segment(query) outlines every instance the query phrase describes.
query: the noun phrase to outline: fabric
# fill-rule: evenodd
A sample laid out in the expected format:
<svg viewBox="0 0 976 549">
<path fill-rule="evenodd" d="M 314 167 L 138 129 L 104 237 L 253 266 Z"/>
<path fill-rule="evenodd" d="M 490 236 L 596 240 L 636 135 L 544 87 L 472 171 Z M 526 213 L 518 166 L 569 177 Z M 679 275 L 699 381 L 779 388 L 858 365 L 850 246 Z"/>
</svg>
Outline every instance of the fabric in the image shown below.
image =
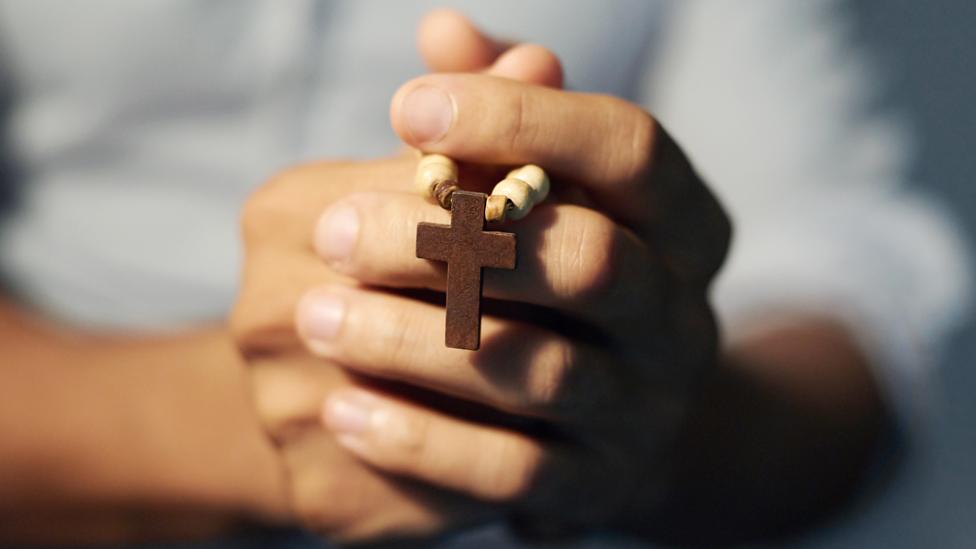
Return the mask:
<svg viewBox="0 0 976 549">
<path fill-rule="evenodd" d="M 3 177 L 15 197 L 0 233 L 0 271 L 19 295 L 55 317 L 81 325 L 130 330 L 163 330 L 222 318 L 235 296 L 239 264 L 238 211 L 247 194 L 277 170 L 305 160 L 344 157 L 368 158 L 390 153 L 398 145 L 387 118 L 389 98 L 400 84 L 424 70 L 413 48 L 415 24 L 434 2 L 236 0 L 219 2 L 91 0 L 84 2 L 0 1 L 0 74 L 12 95 L 5 127 L 14 169 Z M 834 315 L 848 323 L 874 358 L 887 394 L 909 424 L 924 411 L 926 372 L 936 346 L 969 301 L 969 267 L 951 221 L 934 201 L 906 190 L 915 145 L 903 114 L 876 108 L 878 69 L 851 38 L 848 18 L 840 2 L 614 0 L 597 2 L 555 0 L 474 2 L 451 2 L 496 36 L 543 43 L 562 57 L 571 88 L 615 94 L 644 103 L 676 137 L 734 217 L 737 239 L 713 293 L 729 341 L 762 324 L 754 320 L 797 308 Z"/>
<path fill-rule="evenodd" d="M 729 341 L 763 327 L 762 317 L 799 309 L 844 320 L 870 355 L 887 394 L 907 429 L 919 429 L 926 414 L 926 379 L 943 337 L 962 316 L 971 301 L 970 266 L 954 225 L 935 201 L 907 189 L 915 148 L 906 114 L 878 107 L 883 78 L 855 39 L 842 1 L 790 3 L 768 0 L 731 3 L 718 0 L 688 1 L 672 20 L 655 69 L 644 75 L 646 103 L 688 150 L 700 172 L 720 196 L 734 218 L 733 249 L 713 293 Z"/>
</svg>

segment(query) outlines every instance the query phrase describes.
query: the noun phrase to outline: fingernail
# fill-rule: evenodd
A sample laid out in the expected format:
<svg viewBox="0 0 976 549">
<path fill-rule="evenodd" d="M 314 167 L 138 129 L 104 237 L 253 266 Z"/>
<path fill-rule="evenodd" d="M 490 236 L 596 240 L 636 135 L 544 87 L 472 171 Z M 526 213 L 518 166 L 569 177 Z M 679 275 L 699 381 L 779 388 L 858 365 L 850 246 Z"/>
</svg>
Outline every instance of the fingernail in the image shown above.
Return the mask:
<svg viewBox="0 0 976 549">
<path fill-rule="evenodd" d="M 360 223 L 358 211 L 352 205 L 340 204 L 329 209 L 321 216 L 316 226 L 314 242 L 317 253 L 324 259 L 331 262 L 341 262 L 349 259 L 353 252 L 358 238 Z"/>
<path fill-rule="evenodd" d="M 313 343 L 325 343 L 333 339 L 338 333 L 344 317 L 345 307 L 344 301 L 338 295 L 322 292 L 307 295 L 299 304 L 297 319 L 299 332 Z"/>
<path fill-rule="evenodd" d="M 452 98 L 444 91 L 438 88 L 427 86 L 421 86 L 409 92 L 401 104 L 403 120 L 407 130 L 417 144 L 429 144 L 437 142 L 446 135 L 454 121 L 455 107 Z"/>
<path fill-rule="evenodd" d="M 374 412 L 376 400 L 365 394 L 358 391 L 344 391 L 332 395 L 326 399 L 323 409 L 323 421 L 327 428 L 337 435 L 345 435 L 362 436 L 370 427 L 371 420 Z"/>
</svg>

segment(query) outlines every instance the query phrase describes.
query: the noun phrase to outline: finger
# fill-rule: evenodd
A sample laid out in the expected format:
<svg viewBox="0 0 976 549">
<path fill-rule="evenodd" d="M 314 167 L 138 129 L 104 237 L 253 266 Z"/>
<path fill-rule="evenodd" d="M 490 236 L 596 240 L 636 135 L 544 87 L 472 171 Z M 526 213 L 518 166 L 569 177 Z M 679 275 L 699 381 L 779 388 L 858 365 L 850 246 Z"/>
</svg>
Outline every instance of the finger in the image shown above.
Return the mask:
<svg viewBox="0 0 976 549">
<path fill-rule="evenodd" d="M 361 374 L 404 382 L 474 401 L 508 412 L 551 419 L 590 419 L 613 399 L 619 399 L 621 392 L 613 390 L 616 379 L 626 374 L 608 369 L 610 361 L 597 349 L 527 323 L 485 316 L 482 321 L 482 344 L 478 354 L 443 346 L 445 317 L 443 308 L 408 298 L 362 289 L 331 285 L 309 291 L 299 303 L 296 314 L 296 326 L 307 347 L 313 354 Z"/>
<path fill-rule="evenodd" d="M 323 406 L 323 422 L 335 435 L 338 442 L 368 463 L 387 472 L 412 478 L 486 501 L 497 502 L 510 502 L 524 498 L 538 487 L 543 469 L 555 456 L 539 442 L 521 434 L 485 425 L 476 425 L 431 411 L 407 402 L 362 389 L 348 389 L 331 394 Z"/>
<path fill-rule="evenodd" d="M 539 163 L 559 176 L 570 176 L 594 192 L 607 195 L 615 205 L 632 201 L 633 179 L 649 163 L 655 136 L 655 122 L 645 111 L 628 102 L 608 96 L 561 91 L 485 75 L 459 74 L 440 74 L 420 77 L 402 86 L 394 96 L 391 106 L 391 119 L 394 129 L 406 143 L 426 151 L 440 153 L 465 161 L 502 164 Z"/>
<path fill-rule="evenodd" d="M 660 272 L 645 247 L 630 233 L 602 214 L 582 207 L 563 204 L 544 204 L 517 225 L 517 270 L 483 269 L 484 294 L 489 297 L 542 305 L 595 321 L 623 318 L 652 306 L 661 297 Z M 450 223 L 449 213 L 418 196 L 402 193 L 358 193 L 336 203 L 317 222 L 314 239 L 316 252 L 335 270 L 365 283 L 401 288 L 445 289 L 445 263 L 416 258 L 416 231 L 419 222 Z"/>
<path fill-rule="evenodd" d="M 562 87 L 563 75 L 561 64 L 555 54 L 541 46 L 530 44 L 515 44 L 495 39 L 479 30 L 469 19 L 459 12 L 451 9 L 436 9 L 425 16 L 418 27 L 417 47 L 426 65 L 432 72 L 469 72 L 484 71 L 493 75 L 530 83 L 554 87 Z"/>
<path fill-rule="evenodd" d="M 441 153 L 460 160 L 482 163 L 511 164 L 538 163 L 551 172 L 553 179 L 577 183 L 590 193 L 599 206 L 658 246 L 663 257 L 679 271 L 692 273 L 696 279 L 708 281 L 723 261 L 729 240 L 729 222 L 718 202 L 697 175 L 681 150 L 646 111 L 624 100 L 610 96 L 563 91 L 486 75 L 442 74 L 419 77 L 400 87 L 391 104 L 391 118 L 394 129 L 406 143 L 428 152 Z"/>
<path fill-rule="evenodd" d="M 278 446 L 289 471 L 292 510 L 306 527 L 331 539 L 349 542 L 428 535 L 494 516 L 495 511 L 470 499 L 401 481 L 393 481 L 372 468 L 364 467 L 335 444 L 332 434 L 324 430 L 319 420 L 322 398 L 338 389 L 351 386 L 348 372 L 297 349 L 292 355 L 256 358 L 251 362 L 255 407 L 269 435 Z M 334 494 L 353 494 L 358 496 L 334 502 Z"/>
<path fill-rule="evenodd" d="M 305 435 L 309 429 L 309 418 L 315 418 L 323 396 L 340 387 L 351 385 L 350 373 L 334 364 L 324 364 L 321 359 L 310 355 L 301 348 L 297 346 L 290 356 L 268 355 L 253 358 L 248 362 L 252 381 L 254 407 L 265 430 L 274 443 L 280 446 Z"/>
<path fill-rule="evenodd" d="M 448 530 L 472 525 L 499 516 L 498 510 L 485 503 L 404 479 L 393 479 L 372 467 L 367 467 L 337 444 L 332 433 L 324 429 L 318 419 L 321 400 L 305 433 L 282 447 L 281 452 L 289 473 L 292 488 L 290 494 L 294 511 L 303 527 L 331 540 L 343 543 L 356 543 L 415 539 L 444 533 Z"/>
<path fill-rule="evenodd" d="M 417 49 L 428 68 L 434 72 L 473 72 L 487 69 L 504 52 L 509 48 L 510 44 L 494 39 L 482 32 L 466 17 L 456 10 L 442 8 L 433 10 L 422 18 L 417 31 Z"/>
<path fill-rule="evenodd" d="M 229 324 L 236 341 L 245 343 L 249 352 L 289 345 L 300 346 L 291 324 L 297 302 L 306 289 L 340 277 L 312 253 L 312 230 L 323 209 L 349 192 L 349 182 L 355 182 L 356 189 L 373 189 L 391 191 L 407 188 L 416 168 L 416 160 L 412 158 L 397 158 L 388 160 L 364 162 L 335 162 L 305 165 L 289 169 L 273 178 L 248 198 L 241 215 L 241 231 L 247 256 L 242 275 L 243 282 Z"/>
<path fill-rule="evenodd" d="M 485 73 L 491 75 L 531 84 L 557 88 L 563 87 L 563 70 L 562 65 L 557 56 L 550 50 L 542 46 L 534 44 L 520 44 L 504 51 Z"/>
</svg>

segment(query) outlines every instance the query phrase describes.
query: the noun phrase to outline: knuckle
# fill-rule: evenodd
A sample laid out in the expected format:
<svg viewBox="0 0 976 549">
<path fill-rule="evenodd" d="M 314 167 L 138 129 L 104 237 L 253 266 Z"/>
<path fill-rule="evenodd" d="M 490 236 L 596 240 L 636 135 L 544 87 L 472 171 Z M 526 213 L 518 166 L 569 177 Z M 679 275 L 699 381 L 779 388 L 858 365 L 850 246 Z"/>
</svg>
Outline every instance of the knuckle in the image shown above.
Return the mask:
<svg viewBox="0 0 976 549">
<path fill-rule="evenodd" d="M 641 150 L 649 152 L 642 166 L 635 164 L 634 182 L 647 185 L 657 206 L 651 209 L 655 224 L 665 229 L 656 240 L 661 252 L 682 280 L 705 286 L 723 265 L 731 243 L 732 221 L 720 201 L 697 172 L 691 161 L 670 134 L 653 119 L 643 123 L 650 128 L 636 133 L 647 137 L 634 139 L 636 155 Z M 643 141 L 646 145 L 635 145 Z"/>
<path fill-rule="evenodd" d="M 430 440 L 432 429 L 432 420 L 425 414 L 399 414 L 394 416 L 378 417 L 377 422 L 385 424 L 386 445 L 390 450 L 391 466 L 405 472 L 414 471 L 439 470 L 438 456 L 433 452 Z"/>
<path fill-rule="evenodd" d="M 549 410 L 559 407 L 571 399 L 567 394 L 570 379 L 575 370 L 576 352 L 575 348 L 566 338 L 555 338 L 540 346 L 536 354 L 535 359 L 530 370 L 526 386 L 527 394 L 527 407 L 535 409 L 545 409 Z"/>
<path fill-rule="evenodd" d="M 542 453 L 539 447 L 523 438 L 514 435 L 502 439 L 493 452 L 480 452 L 471 477 L 476 484 L 474 491 L 486 500 L 494 502 L 508 502 L 524 499 L 533 491 L 542 462 Z"/>
<path fill-rule="evenodd" d="M 605 360 L 598 351 L 565 338 L 557 338 L 539 348 L 527 378 L 527 393 L 525 408 L 536 411 L 543 417 L 556 417 L 564 420 L 586 418 L 598 408 L 618 397 L 620 390 L 618 379 L 604 368 Z"/>
<path fill-rule="evenodd" d="M 551 275 L 554 292 L 559 299 L 587 301 L 599 297 L 612 288 L 616 265 L 619 229 L 614 222 L 603 214 L 581 209 L 587 213 L 573 223 L 567 223 L 554 245 L 549 263 L 553 270 Z"/>
<path fill-rule="evenodd" d="M 709 192 L 706 201 L 706 213 L 703 217 L 708 228 L 708 242 L 706 258 L 702 267 L 703 273 L 708 280 L 715 276 L 724 264 L 731 246 L 733 235 L 733 223 L 727 212 L 713 193 Z"/>
<path fill-rule="evenodd" d="M 596 164 L 599 179 L 615 186 L 625 188 L 638 186 L 644 181 L 653 164 L 659 126 L 653 116 L 645 110 L 629 102 L 614 96 L 600 96 L 602 100 L 601 110 L 606 111 L 604 133 L 612 138 L 605 141 L 600 157 L 603 161 Z"/>
<path fill-rule="evenodd" d="M 284 198 L 286 191 L 298 177 L 298 169 L 289 169 L 276 174 L 250 194 L 243 204 L 240 216 L 240 224 L 244 241 L 250 243 L 274 234 L 273 227 L 293 216 L 292 209 Z"/>
<path fill-rule="evenodd" d="M 347 499 L 340 507 L 335 505 L 331 496 L 338 493 L 356 494 L 355 486 L 349 486 L 341 475 L 329 474 L 316 468 L 292 468 L 292 478 L 291 503 L 292 511 L 299 524 L 309 530 L 334 535 L 337 528 L 341 527 L 352 506 Z"/>
<path fill-rule="evenodd" d="M 682 281 L 696 287 L 707 286 L 723 265 L 730 248 L 733 231 L 732 221 L 715 195 L 697 178 L 690 186 L 683 211 L 694 211 L 696 215 L 681 219 L 668 219 L 672 235 L 663 242 L 663 251 L 672 265 L 673 269 Z"/>
<path fill-rule="evenodd" d="M 642 109 L 638 109 L 629 116 L 630 122 L 630 142 L 620 149 L 628 156 L 619 165 L 625 167 L 625 172 L 619 177 L 624 181 L 636 184 L 645 180 L 652 166 L 659 126 L 651 114 Z"/>
<path fill-rule="evenodd" d="M 351 328 L 351 340 L 356 342 L 356 348 L 349 351 L 363 354 L 365 356 L 356 363 L 373 375 L 393 378 L 409 377 L 423 352 L 420 342 L 427 341 L 416 332 L 420 329 L 420 324 L 412 308 L 383 304 L 382 314 L 377 314 L 374 318 L 364 319 L 360 322 L 351 321 L 347 323 Z M 381 344 L 364 344 L 358 343 L 368 339 Z M 354 317 L 349 320 L 355 320 L 363 317 Z"/>
<path fill-rule="evenodd" d="M 517 92 L 510 97 L 510 104 L 506 107 L 510 114 L 504 118 L 506 123 L 502 133 L 506 138 L 510 152 L 517 155 L 521 151 L 531 149 L 531 144 L 535 140 L 536 128 L 532 123 L 533 117 L 531 96 L 525 88 L 520 86 Z"/>
<path fill-rule="evenodd" d="M 281 234 L 300 235 L 298 241 L 305 245 L 304 238 L 309 238 L 315 217 L 329 204 L 350 193 L 347 186 L 341 185 L 352 179 L 360 182 L 371 177 L 370 171 L 355 163 L 329 162 L 319 164 L 301 165 L 286 169 L 272 176 L 249 195 L 242 207 L 239 220 L 242 236 L 246 244 L 273 238 L 280 238 Z"/>
<path fill-rule="evenodd" d="M 286 306 L 276 303 L 269 306 L 261 304 L 264 298 L 259 288 L 255 288 L 255 283 L 244 285 L 239 291 L 237 299 L 228 315 L 227 322 L 228 334 L 246 357 L 263 350 L 296 343 L 296 339 L 290 324 L 290 311 Z M 245 274 L 252 269 L 248 266 L 245 266 Z"/>
<path fill-rule="evenodd" d="M 289 437 L 288 428 L 290 422 L 293 418 L 288 407 L 289 401 L 283 401 L 281 377 L 275 369 L 267 367 L 259 363 L 251 368 L 252 376 L 251 381 L 252 397 L 255 411 L 266 433 L 277 443 L 282 443 Z"/>
</svg>

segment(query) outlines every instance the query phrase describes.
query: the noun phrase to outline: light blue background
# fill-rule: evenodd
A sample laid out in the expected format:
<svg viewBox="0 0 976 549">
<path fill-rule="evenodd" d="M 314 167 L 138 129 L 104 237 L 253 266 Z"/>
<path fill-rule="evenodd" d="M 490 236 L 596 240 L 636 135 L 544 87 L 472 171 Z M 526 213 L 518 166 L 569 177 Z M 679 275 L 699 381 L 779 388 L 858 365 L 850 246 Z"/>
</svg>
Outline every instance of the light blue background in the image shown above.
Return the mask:
<svg viewBox="0 0 976 549">
<path fill-rule="evenodd" d="M 923 146 L 916 171 L 917 180 L 943 199 L 965 226 L 970 248 L 976 254 L 976 151 L 976 35 L 972 29 L 976 18 L 976 3 L 969 0 L 940 0 L 926 3 L 915 0 L 862 0 L 855 5 L 860 36 L 879 58 L 892 84 L 888 100 L 909 107 Z M 896 483 L 885 496 L 799 544 L 812 547 L 961 548 L 976 547 L 976 358 L 976 319 L 971 318 L 957 335 L 940 369 L 937 387 L 941 397 L 941 408 L 930 443 L 936 447 L 927 460 L 914 464 L 902 482 Z"/>
</svg>

